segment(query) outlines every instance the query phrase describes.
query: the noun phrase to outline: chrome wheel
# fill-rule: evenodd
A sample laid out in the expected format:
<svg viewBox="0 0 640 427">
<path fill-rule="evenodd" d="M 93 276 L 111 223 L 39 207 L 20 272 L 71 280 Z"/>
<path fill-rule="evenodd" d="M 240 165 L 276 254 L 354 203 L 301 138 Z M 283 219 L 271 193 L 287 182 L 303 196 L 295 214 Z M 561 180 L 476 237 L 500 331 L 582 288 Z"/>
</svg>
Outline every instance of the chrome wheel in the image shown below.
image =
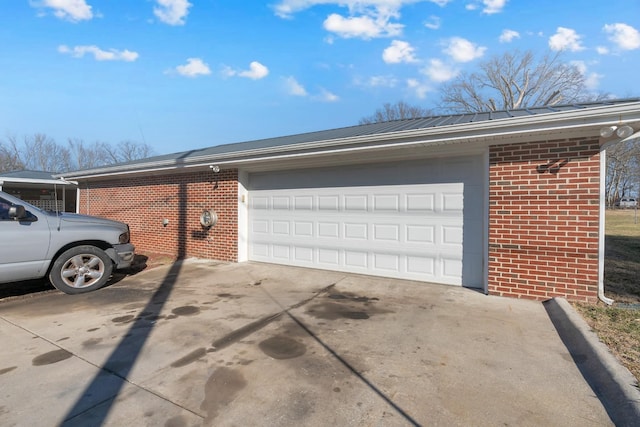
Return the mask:
<svg viewBox="0 0 640 427">
<path fill-rule="evenodd" d="M 79 254 L 68 260 L 62 267 L 61 276 L 65 284 L 71 287 L 78 288 L 82 288 L 90 286 L 103 277 L 105 272 L 105 263 L 97 256 L 90 254 Z"/>
<path fill-rule="evenodd" d="M 84 245 L 71 248 L 60 255 L 53 263 L 49 276 L 51 283 L 58 289 L 69 294 L 75 294 L 92 291 L 105 285 L 110 278 L 113 268 L 113 262 L 103 249 L 89 245 Z"/>
</svg>

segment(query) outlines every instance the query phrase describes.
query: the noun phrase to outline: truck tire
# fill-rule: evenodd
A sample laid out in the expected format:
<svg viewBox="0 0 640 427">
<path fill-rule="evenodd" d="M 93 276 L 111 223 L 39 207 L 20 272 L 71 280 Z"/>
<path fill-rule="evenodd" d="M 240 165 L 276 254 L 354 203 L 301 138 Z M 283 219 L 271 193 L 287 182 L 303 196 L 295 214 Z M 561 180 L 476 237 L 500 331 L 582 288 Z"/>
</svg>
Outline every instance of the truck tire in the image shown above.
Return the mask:
<svg viewBox="0 0 640 427">
<path fill-rule="evenodd" d="M 97 247 L 88 245 L 74 247 L 69 249 L 56 258 L 52 266 L 49 276 L 52 285 L 62 292 L 69 294 L 78 294 L 92 291 L 104 286 L 111 276 L 113 265 L 111 258 L 101 249 Z"/>
</svg>

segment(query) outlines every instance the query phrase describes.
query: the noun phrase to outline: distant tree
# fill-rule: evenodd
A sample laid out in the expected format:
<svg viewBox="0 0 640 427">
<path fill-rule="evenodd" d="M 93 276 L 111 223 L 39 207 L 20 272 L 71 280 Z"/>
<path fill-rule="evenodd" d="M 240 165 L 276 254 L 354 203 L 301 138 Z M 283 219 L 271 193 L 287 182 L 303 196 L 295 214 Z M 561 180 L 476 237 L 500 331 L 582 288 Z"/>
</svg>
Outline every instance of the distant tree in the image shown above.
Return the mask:
<svg viewBox="0 0 640 427">
<path fill-rule="evenodd" d="M 394 104 L 389 103 L 385 103 L 382 108 L 377 109 L 373 115 L 360 119 L 359 124 L 368 124 L 385 122 L 397 120 L 417 118 L 430 116 L 433 112 L 429 109 L 418 106 L 411 105 L 403 101 L 399 101 Z"/>
<path fill-rule="evenodd" d="M 5 142 L 0 140 L 0 172 L 8 172 L 18 170 L 23 170 L 24 166 L 21 162 L 18 151 L 16 153 L 15 147 Z"/>
<path fill-rule="evenodd" d="M 74 138 L 69 138 L 67 142 L 71 153 L 74 169 L 89 169 L 107 165 L 113 163 L 110 152 L 111 148 L 108 143 L 97 141 L 90 144 L 85 143 L 82 139 Z"/>
<path fill-rule="evenodd" d="M 131 141 L 122 141 L 114 147 L 110 147 L 109 153 L 114 163 L 127 162 L 147 158 L 154 154 L 153 148 L 145 143 L 139 143 Z"/>
<path fill-rule="evenodd" d="M 35 134 L 30 136 L 26 136 L 21 140 L 14 136 L 9 136 L 4 140 L 0 140 L 0 172 L 23 170 L 30 170 L 45 171 L 55 173 L 86 169 L 146 158 L 154 154 L 152 146 L 131 141 L 123 141 L 115 146 L 99 141 L 89 144 L 78 138 L 68 138 L 67 146 L 59 144 L 53 139 L 43 134 Z"/>
<path fill-rule="evenodd" d="M 8 139 L 13 151 L 19 157 L 19 162 L 24 169 L 31 170 L 57 172 L 66 171 L 71 168 L 71 157 L 69 149 L 56 143 L 54 139 L 44 134 L 36 133 L 36 134 L 24 137 L 20 144 L 15 136 L 10 136 Z"/>
<path fill-rule="evenodd" d="M 637 140 L 631 140 L 623 143 L 619 143 L 612 146 L 606 150 L 607 168 L 606 172 L 605 197 L 607 205 L 613 206 L 615 202 L 624 197 L 636 197 L 639 189 L 638 185 L 640 181 L 640 147 Z M 634 189 L 637 194 L 632 194 Z"/>
<path fill-rule="evenodd" d="M 605 94 L 593 95 L 587 90 L 585 77 L 577 66 L 563 61 L 561 52 L 547 52 L 538 59 L 531 51 L 513 51 L 494 56 L 481 64 L 478 71 L 471 73 L 463 73 L 441 87 L 440 108 L 456 113 L 467 113 L 513 109 L 599 99 L 606 98 Z"/>
</svg>

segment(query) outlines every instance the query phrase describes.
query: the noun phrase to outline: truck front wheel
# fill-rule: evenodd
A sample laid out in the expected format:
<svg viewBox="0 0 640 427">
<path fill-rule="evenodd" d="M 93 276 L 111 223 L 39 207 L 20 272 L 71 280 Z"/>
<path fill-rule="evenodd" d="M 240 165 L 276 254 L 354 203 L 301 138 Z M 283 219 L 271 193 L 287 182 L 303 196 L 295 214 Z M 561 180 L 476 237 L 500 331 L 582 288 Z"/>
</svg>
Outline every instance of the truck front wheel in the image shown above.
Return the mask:
<svg viewBox="0 0 640 427">
<path fill-rule="evenodd" d="M 84 245 L 71 248 L 61 254 L 54 262 L 51 270 L 49 276 L 51 283 L 59 290 L 68 294 L 77 294 L 95 290 L 105 285 L 112 273 L 113 265 L 111 258 L 101 249 L 97 247 L 88 245 Z"/>
</svg>

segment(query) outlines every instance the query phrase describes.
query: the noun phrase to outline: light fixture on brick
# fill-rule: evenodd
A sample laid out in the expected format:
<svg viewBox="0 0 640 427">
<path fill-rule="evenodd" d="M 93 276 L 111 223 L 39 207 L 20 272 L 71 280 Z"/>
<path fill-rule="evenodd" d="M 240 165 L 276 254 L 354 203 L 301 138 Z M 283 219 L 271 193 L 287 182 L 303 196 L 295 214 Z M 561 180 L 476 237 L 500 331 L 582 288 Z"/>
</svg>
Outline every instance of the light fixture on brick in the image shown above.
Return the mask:
<svg viewBox="0 0 640 427">
<path fill-rule="evenodd" d="M 634 134 L 634 129 L 630 126 L 625 124 L 620 126 L 613 125 L 601 128 L 600 132 L 600 136 L 604 138 L 608 138 L 614 136 L 614 132 L 617 137 L 624 139 L 629 137 Z"/>
</svg>

